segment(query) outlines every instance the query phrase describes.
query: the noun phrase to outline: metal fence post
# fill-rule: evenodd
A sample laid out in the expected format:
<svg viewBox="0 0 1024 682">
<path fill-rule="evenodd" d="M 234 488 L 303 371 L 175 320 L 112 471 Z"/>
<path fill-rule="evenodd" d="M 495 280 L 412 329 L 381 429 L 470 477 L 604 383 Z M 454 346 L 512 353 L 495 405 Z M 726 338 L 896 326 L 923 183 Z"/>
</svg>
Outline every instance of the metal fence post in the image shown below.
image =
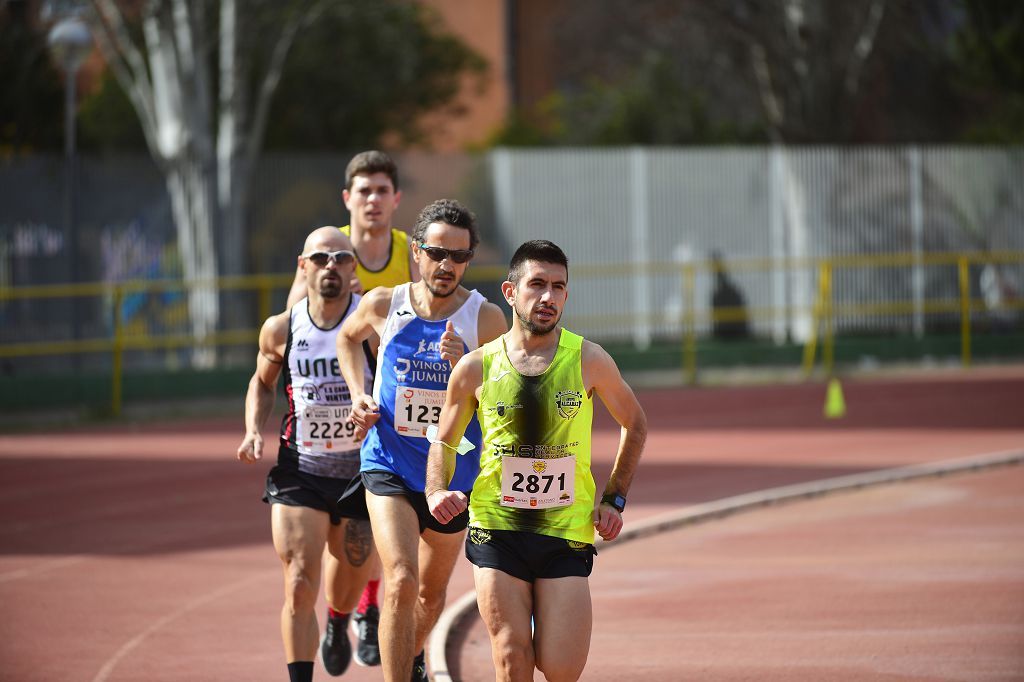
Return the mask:
<svg viewBox="0 0 1024 682">
<path fill-rule="evenodd" d="M 685 308 L 683 319 L 683 335 L 684 339 L 683 352 L 683 362 L 684 376 L 687 383 L 692 385 L 696 383 L 696 340 L 695 317 L 696 295 L 695 291 L 696 267 L 693 263 L 688 263 L 683 266 L 683 297 Z"/>
<path fill-rule="evenodd" d="M 123 358 L 124 340 L 124 332 L 122 318 L 122 311 L 124 296 L 123 285 L 115 283 L 113 301 L 113 343 L 111 401 L 111 415 L 115 417 L 120 415 L 122 403 Z"/>
<path fill-rule="evenodd" d="M 822 313 L 824 320 L 824 335 L 822 351 L 822 364 L 827 376 L 832 376 L 834 368 L 834 325 L 832 279 L 832 262 L 826 259 L 821 264 L 822 294 Z"/>
<path fill-rule="evenodd" d="M 261 328 L 264 321 L 268 319 L 271 315 L 271 285 L 269 280 L 265 277 L 260 279 L 259 290 L 259 317 L 257 321 L 257 328 Z"/>
<path fill-rule="evenodd" d="M 819 266 L 818 294 L 812 308 L 812 318 L 808 338 L 804 345 L 802 364 L 802 374 L 805 379 L 809 378 L 813 370 L 818 340 L 818 330 L 823 312 L 827 284 L 826 261 L 822 261 Z"/>
<path fill-rule="evenodd" d="M 960 299 L 961 327 L 961 360 L 964 367 L 969 367 L 971 363 L 971 310 L 969 266 L 969 258 L 961 255 L 958 259 L 958 267 Z"/>
</svg>

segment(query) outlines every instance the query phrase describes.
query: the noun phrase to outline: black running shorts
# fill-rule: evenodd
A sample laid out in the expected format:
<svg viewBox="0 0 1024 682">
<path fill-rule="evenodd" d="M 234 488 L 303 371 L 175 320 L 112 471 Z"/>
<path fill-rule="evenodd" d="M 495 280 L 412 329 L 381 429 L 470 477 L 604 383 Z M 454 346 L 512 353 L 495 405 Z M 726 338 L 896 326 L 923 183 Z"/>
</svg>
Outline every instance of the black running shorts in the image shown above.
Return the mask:
<svg viewBox="0 0 1024 682">
<path fill-rule="evenodd" d="M 532 582 L 538 579 L 550 579 L 575 576 L 589 578 L 593 567 L 593 558 L 597 553 L 594 545 L 531 532 L 500 530 L 489 530 L 470 526 L 465 547 L 465 553 L 468 560 L 478 567 L 496 569 L 527 582 Z"/>
<path fill-rule="evenodd" d="M 353 479 L 338 479 L 309 474 L 278 464 L 269 471 L 267 478 L 263 501 L 272 504 L 281 504 L 311 508 L 329 513 L 332 525 L 340 525 L 342 518 L 369 520 L 364 494 L 360 490 L 355 494 L 346 494 Z"/>
<path fill-rule="evenodd" d="M 423 492 L 410 491 L 399 476 L 389 471 L 379 470 L 361 472 L 363 486 L 372 494 L 380 496 L 405 496 L 415 511 L 419 521 L 419 529 L 421 534 L 427 528 L 442 534 L 454 534 L 463 531 L 468 525 L 468 509 L 446 524 L 437 521 L 431 514 Z M 470 494 L 466 491 L 467 499 Z"/>
</svg>

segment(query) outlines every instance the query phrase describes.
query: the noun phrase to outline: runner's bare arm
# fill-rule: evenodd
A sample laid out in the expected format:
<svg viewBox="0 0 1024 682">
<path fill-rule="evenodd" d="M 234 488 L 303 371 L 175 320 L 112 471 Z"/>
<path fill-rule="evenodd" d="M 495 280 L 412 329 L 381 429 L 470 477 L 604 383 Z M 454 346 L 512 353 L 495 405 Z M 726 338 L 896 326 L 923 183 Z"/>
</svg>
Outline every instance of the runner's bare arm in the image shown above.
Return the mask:
<svg viewBox="0 0 1024 682">
<path fill-rule="evenodd" d="M 480 457 L 479 451 L 457 456 L 455 448 L 461 441 L 478 403 L 478 391 L 482 382 L 482 350 L 477 349 L 464 356 L 451 373 L 441 414 L 439 418 L 437 442 L 432 442 L 428 455 L 425 486 L 425 496 L 432 515 L 441 523 L 447 523 L 467 508 L 468 500 L 462 491 L 449 491 L 447 488 L 455 472 L 456 456 Z"/>
<path fill-rule="evenodd" d="M 336 339 L 336 346 L 340 370 L 354 399 L 365 394 L 365 389 L 363 380 L 364 360 L 362 345 L 364 341 L 376 339 L 378 343 L 389 310 L 392 293 L 392 288 L 378 287 L 362 297 L 355 311 L 344 320 Z"/>
<path fill-rule="evenodd" d="M 236 455 L 239 460 L 251 463 L 263 458 L 263 441 L 261 431 L 274 405 L 274 397 L 276 385 L 281 372 L 290 319 L 289 313 L 285 312 L 267 319 L 260 331 L 259 350 L 255 372 L 249 383 L 245 404 L 245 421 L 246 433 L 237 451 Z"/>
<path fill-rule="evenodd" d="M 383 331 L 392 296 L 392 288 L 378 287 L 362 297 L 356 310 L 343 322 L 336 339 L 336 349 L 339 361 L 339 368 L 352 396 L 352 411 L 350 419 L 357 426 L 357 436 L 362 437 L 365 433 L 379 418 L 378 407 L 371 395 L 367 394 L 364 382 L 364 368 L 365 358 L 362 348 L 363 341 L 374 340 L 378 345 L 380 335 Z"/>
<path fill-rule="evenodd" d="M 641 456 L 647 433 L 646 416 L 632 390 L 623 379 L 613 359 L 600 345 L 584 340 L 583 359 L 583 376 L 585 387 L 599 396 L 611 415 L 621 427 L 620 439 L 612 471 L 603 494 L 627 495 Z M 595 526 L 602 538 L 612 540 L 617 536 L 622 526 L 621 514 L 611 505 L 599 503 L 595 516 Z"/>
</svg>

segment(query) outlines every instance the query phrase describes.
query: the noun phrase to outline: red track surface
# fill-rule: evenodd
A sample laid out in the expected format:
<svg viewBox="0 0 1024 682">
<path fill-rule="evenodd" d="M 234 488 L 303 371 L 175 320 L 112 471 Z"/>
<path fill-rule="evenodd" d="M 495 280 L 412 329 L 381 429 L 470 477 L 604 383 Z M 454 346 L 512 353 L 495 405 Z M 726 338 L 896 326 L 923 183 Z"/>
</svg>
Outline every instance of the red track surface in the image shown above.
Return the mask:
<svg viewBox="0 0 1024 682">
<path fill-rule="evenodd" d="M 949 670 L 948 679 L 1024 679 L 1024 520 L 1021 472 L 1007 469 L 827 498 L 759 512 L 669 534 L 684 549 L 671 554 L 657 551 L 668 535 L 601 552 L 593 579 L 596 622 L 592 655 L 583 679 L 936 679 L 930 671 Z M 268 463 L 249 468 L 233 460 L 242 425 L 238 419 L 0 437 L 0 474 L 5 482 L 0 533 L 0 680 L 278 680 L 286 678 L 278 625 L 282 589 L 278 561 L 269 542 L 269 512 L 259 498 Z M 846 382 L 847 418 L 831 423 L 821 417 L 824 389 L 819 385 L 642 392 L 653 430 L 630 500 L 627 522 L 697 502 L 789 483 L 986 452 L 1024 449 L 1024 371 L 1002 369 L 921 379 Z M 602 413 L 594 437 L 597 478 L 603 484 L 618 433 Z M 666 637 L 624 637 L 623 619 L 642 618 L 659 605 L 678 605 L 656 614 Z M 483 641 L 451 665 L 467 679 L 490 679 Z M 448 594 L 454 599 L 472 587 L 469 566 L 460 560 Z M 921 587 L 938 563 L 948 579 L 936 593 Z M 380 670 L 352 667 L 343 680 L 381 680 Z M 902 531 L 878 547 L 870 542 L 897 526 Z M 859 561 L 874 582 L 849 575 Z M 949 607 L 938 614 L 923 607 L 940 602 Z"/>
</svg>

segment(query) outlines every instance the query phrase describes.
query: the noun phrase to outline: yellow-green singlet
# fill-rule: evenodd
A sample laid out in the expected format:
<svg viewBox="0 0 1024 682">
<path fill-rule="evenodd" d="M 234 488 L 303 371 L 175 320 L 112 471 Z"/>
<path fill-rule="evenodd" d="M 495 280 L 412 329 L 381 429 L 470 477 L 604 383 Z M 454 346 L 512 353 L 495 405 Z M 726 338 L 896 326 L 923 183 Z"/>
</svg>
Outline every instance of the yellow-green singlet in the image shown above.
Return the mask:
<svg viewBox="0 0 1024 682">
<path fill-rule="evenodd" d="M 583 337 L 562 328 L 556 353 L 547 369 L 538 376 L 523 376 L 511 365 L 501 336 L 483 346 L 483 379 L 477 415 L 484 433 L 480 456 L 481 471 L 472 490 L 469 525 L 486 529 L 524 531 L 589 543 L 594 541 L 593 519 L 595 486 L 591 470 L 591 437 L 593 403 L 583 384 L 581 356 Z"/>
<path fill-rule="evenodd" d="M 356 274 L 363 288 L 367 292 L 379 286 L 392 287 L 412 280 L 409 265 L 409 237 L 407 233 L 395 228 L 391 228 L 391 247 L 388 262 L 379 270 L 368 270 L 357 257 Z M 351 229 L 350 224 L 339 228 L 345 234 L 351 237 Z"/>
</svg>

